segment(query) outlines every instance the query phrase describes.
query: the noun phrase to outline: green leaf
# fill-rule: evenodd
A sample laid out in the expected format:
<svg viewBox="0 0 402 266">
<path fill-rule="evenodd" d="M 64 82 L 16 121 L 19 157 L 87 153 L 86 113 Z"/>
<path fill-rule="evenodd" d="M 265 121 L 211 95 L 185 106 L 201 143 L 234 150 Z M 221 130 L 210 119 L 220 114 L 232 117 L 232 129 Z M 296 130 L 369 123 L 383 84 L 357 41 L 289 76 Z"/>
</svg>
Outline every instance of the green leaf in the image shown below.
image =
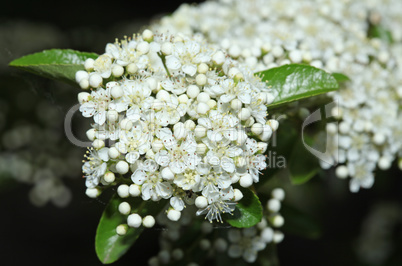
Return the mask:
<svg viewBox="0 0 402 266">
<path fill-rule="evenodd" d="M 257 75 L 261 77 L 273 91 L 276 96 L 275 101 L 268 106 L 270 107 L 276 107 L 283 104 L 314 96 L 336 90 L 340 87 L 339 86 L 335 78 L 330 74 L 320 69 L 311 66 L 299 64 L 292 64 L 288 65 L 285 65 L 278 67 L 255 73 Z"/>
<path fill-rule="evenodd" d="M 84 70 L 83 64 L 87 58 L 96 58 L 99 56 L 94 53 L 81 52 L 67 49 L 52 49 L 24 56 L 20 58 L 16 59 L 9 63 L 10 66 L 26 71 L 48 78 L 54 79 L 69 83 L 75 84 L 75 73 L 79 70 Z"/>
<path fill-rule="evenodd" d="M 285 220 L 286 221 L 281 229 L 282 229 L 285 234 L 289 234 L 307 238 L 312 239 L 317 239 L 321 236 L 322 232 L 321 226 L 316 219 L 312 217 L 312 216 L 284 203 L 281 208 L 281 213 Z"/>
<path fill-rule="evenodd" d="M 332 73 L 332 75 L 336 80 L 339 83 L 348 81 L 352 80 L 349 77 L 341 73 Z"/>
<path fill-rule="evenodd" d="M 293 148 L 288 164 L 289 167 L 290 177 L 292 184 L 297 185 L 303 184 L 308 181 L 318 173 L 319 167 L 318 161 L 316 157 L 309 152 L 304 146 L 302 138 L 300 136 L 297 141 Z M 308 139 L 306 135 L 304 135 L 306 144 L 307 145 L 311 146 L 312 140 Z"/>
<path fill-rule="evenodd" d="M 228 214 L 223 215 L 225 221 L 229 223 L 231 226 L 239 228 L 247 228 L 255 225 L 262 220 L 263 213 L 262 206 L 256 194 L 249 189 L 241 189 L 243 194 L 243 198 L 237 203 L 235 210 L 232 215 Z"/>
<path fill-rule="evenodd" d="M 132 212 L 137 213 L 143 217 L 147 215 L 157 215 L 165 206 L 163 202 L 143 201 L 139 198 L 133 199 L 122 199 L 118 196 L 114 195 L 106 207 L 99 222 L 96 234 L 95 243 L 95 247 L 98 258 L 104 264 L 109 264 L 116 261 L 127 252 L 127 251 L 134 243 L 138 238 L 144 229 L 143 225 L 138 228 L 129 228 L 126 235 L 120 237 L 116 232 L 116 227 L 121 224 L 126 224 L 127 220 L 127 216 L 120 214 L 118 207 L 121 202 L 125 201 L 129 202 L 132 207 Z"/>
<path fill-rule="evenodd" d="M 391 32 L 380 25 L 370 25 L 368 32 L 368 37 L 371 38 L 378 38 L 386 42 L 391 43 L 393 42 L 393 40 Z"/>
</svg>

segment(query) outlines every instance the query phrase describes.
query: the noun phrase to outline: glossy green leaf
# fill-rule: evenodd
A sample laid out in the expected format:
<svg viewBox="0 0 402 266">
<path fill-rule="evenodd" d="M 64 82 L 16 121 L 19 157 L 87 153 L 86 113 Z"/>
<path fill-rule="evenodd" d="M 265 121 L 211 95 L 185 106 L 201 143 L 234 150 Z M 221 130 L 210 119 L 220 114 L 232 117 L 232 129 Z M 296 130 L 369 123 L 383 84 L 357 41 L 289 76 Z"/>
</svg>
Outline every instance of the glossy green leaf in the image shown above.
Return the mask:
<svg viewBox="0 0 402 266">
<path fill-rule="evenodd" d="M 249 189 L 241 189 L 243 194 L 243 198 L 237 203 L 235 210 L 232 215 L 228 214 L 224 214 L 224 220 L 232 226 L 239 228 L 247 228 L 255 225 L 262 220 L 263 213 L 262 206 L 260 201 L 256 194 Z"/>
<path fill-rule="evenodd" d="M 371 38 L 378 38 L 386 42 L 391 43 L 393 42 L 393 40 L 391 32 L 385 28 L 380 25 L 370 25 L 370 27 L 368 31 L 368 36 Z"/>
<path fill-rule="evenodd" d="M 284 203 L 281 208 L 281 214 L 284 218 L 286 222 L 281 229 L 284 233 L 307 238 L 311 239 L 315 239 L 319 238 L 322 234 L 322 227 L 318 221 L 310 215 Z"/>
<path fill-rule="evenodd" d="M 67 49 L 52 49 L 24 56 L 20 58 L 16 59 L 9 63 L 10 66 L 23 70 L 48 78 L 59 80 L 61 81 L 75 84 L 75 73 L 79 70 L 84 70 L 83 64 L 87 58 L 96 58 L 99 56 L 94 53 L 81 52 Z"/>
<path fill-rule="evenodd" d="M 336 80 L 338 83 L 343 82 L 350 81 L 350 78 L 347 76 L 341 73 L 332 73 L 332 75 Z"/>
<path fill-rule="evenodd" d="M 304 145 L 303 141 L 305 141 L 307 145 L 311 146 L 312 140 L 308 139 L 305 134 L 304 138 L 306 139 L 302 140 L 301 135 L 297 140 L 294 146 L 291 153 L 288 164 L 290 175 L 290 177 L 292 184 L 297 185 L 303 184 L 308 181 L 317 174 L 319 168 L 318 159 L 307 150 Z"/>
<path fill-rule="evenodd" d="M 119 236 L 116 232 L 116 227 L 121 224 L 125 224 L 127 221 L 127 216 L 120 214 L 118 207 L 121 202 L 125 201 L 129 202 L 132 207 L 132 212 L 137 213 L 143 217 L 147 215 L 157 215 L 165 206 L 165 204 L 161 202 L 143 201 L 139 198 L 133 199 L 121 199 L 118 195 L 114 195 L 106 207 L 99 222 L 96 234 L 95 243 L 95 247 L 98 258 L 104 264 L 109 264 L 116 261 L 127 252 L 127 251 L 134 243 L 138 238 L 144 229 L 143 225 L 138 228 L 129 228 L 127 234 L 123 236 Z"/>
<path fill-rule="evenodd" d="M 256 73 L 254 74 L 259 76 L 266 82 L 268 87 L 270 87 L 276 96 L 274 102 L 269 105 L 269 107 L 276 107 L 291 102 L 314 96 L 336 90 L 340 87 L 339 86 L 335 78 L 330 74 L 320 69 L 311 66 L 299 64 L 289 64 Z"/>
</svg>

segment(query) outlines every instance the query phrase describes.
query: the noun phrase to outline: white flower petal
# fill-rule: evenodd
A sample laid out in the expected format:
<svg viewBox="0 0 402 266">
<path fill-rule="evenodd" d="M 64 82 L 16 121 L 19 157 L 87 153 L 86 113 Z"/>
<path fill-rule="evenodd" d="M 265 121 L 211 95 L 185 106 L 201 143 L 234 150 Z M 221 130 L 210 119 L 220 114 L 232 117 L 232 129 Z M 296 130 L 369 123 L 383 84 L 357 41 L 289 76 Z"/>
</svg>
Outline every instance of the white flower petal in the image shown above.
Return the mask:
<svg viewBox="0 0 402 266">
<path fill-rule="evenodd" d="M 138 185 L 142 185 L 146 179 L 146 172 L 144 170 L 138 169 L 132 174 L 131 178 L 134 183 Z"/>
<path fill-rule="evenodd" d="M 180 69 L 181 65 L 181 63 L 179 59 L 173 55 L 170 55 L 166 57 L 166 65 L 169 69 L 176 70 Z"/>
<path fill-rule="evenodd" d="M 133 151 L 135 152 L 130 152 L 126 154 L 125 158 L 127 162 L 131 164 L 135 163 L 138 159 L 140 155 L 139 152 Z"/>
<path fill-rule="evenodd" d="M 187 65 L 183 65 L 182 68 L 183 72 L 189 75 L 190 76 L 194 76 L 196 73 L 197 69 L 195 65 L 185 64 Z"/>
</svg>

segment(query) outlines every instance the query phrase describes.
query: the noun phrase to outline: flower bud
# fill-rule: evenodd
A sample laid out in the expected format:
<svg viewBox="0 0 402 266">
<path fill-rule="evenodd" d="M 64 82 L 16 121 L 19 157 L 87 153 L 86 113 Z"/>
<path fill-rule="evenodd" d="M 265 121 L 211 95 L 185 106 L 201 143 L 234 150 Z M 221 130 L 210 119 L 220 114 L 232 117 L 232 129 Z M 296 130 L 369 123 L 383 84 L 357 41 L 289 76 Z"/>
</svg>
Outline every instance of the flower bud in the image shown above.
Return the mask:
<svg viewBox="0 0 402 266">
<path fill-rule="evenodd" d="M 335 173 L 338 178 L 344 179 L 348 177 L 348 170 L 346 166 L 345 165 L 341 165 L 337 167 Z"/>
<path fill-rule="evenodd" d="M 251 115 L 251 113 L 249 109 L 247 108 L 242 108 L 238 114 L 238 118 L 243 121 L 246 121 Z"/>
<path fill-rule="evenodd" d="M 276 227 L 282 227 L 284 223 L 284 218 L 279 214 L 277 214 L 272 217 L 271 218 L 270 220 L 273 226 Z"/>
<path fill-rule="evenodd" d="M 198 94 L 197 99 L 198 102 L 209 103 L 207 102 L 211 99 L 210 98 L 209 94 L 205 92 L 200 92 L 202 93 Z"/>
<path fill-rule="evenodd" d="M 382 170 L 388 170 L 391 166 L 392 163 L 390 159 L 386 157 L 381 157 L 378 162 L 378 167 Z"/>
<path fill-rule="evenodd" d="M 269 211 L 273 212 L 277 212 L 279 211 L 281 207 L 281 202 L 277 199 L 273 198 L 267 201 L 267 205 L 266 206 Z"/>
<path fill-rule="evenodd" d="M 138 68 L 136 64 L 134 63 L 130 63 L 132 64 L 127 65 L 126 69 L 129 74 L 135 74 L 138 70 Z"/>
<path fill-rule="evenodd" d="M 148 215 L 144 217 L 142 221 L 143 226 L 147 228 L 152 228 L 155 224 L 155 218 L 153 216 L 149 215 Z"/>
<path fill-rule="evenodd" d="M 179 103 L 185 104 L 187 103 L 189 99 L 187 95 L 185 94 L 183 94 L 179 96 L 178 99 Z"/>
<path fill-rule="evenodd" d="M 173 48 L 173 44 L 170 42 L 166 42 L 162 44 L 161 49 L 161 50 L 164 55 L 168 55 L 172 54 Z"/>
<path fill-rule="evenodd" d="M 158 139 L 157 139 L 153 141 L 151 145 L 152 147 L 152 149 L 155 153 L 162 149 L 164 146 L 162 141 Z"/>
<path fill-rule="evenodd" d="M 101 191 L 97 188 L 87 188 L 85 193 L 86 193 L 87 196 L 91 198 L 97 198 L 101 193 Z"/>
<path fill-rule="evenodd" d="M 272 228 L 268 227 L 267 227 L 263 229 L 261 233 L 261 239 L 266 243 L 271 243 L 273 239 L 274 235 L 274 232 Z"/>
<path fill-rule="evenodd" d="M 94 66 L 95 60 L 91 58 L 89 58 L 85 60 L 84 64 L 84 68 L 88 71 L 89 71 L 93 70 Z"/>
<path fill-rule="evenodd" d="M 238 68 L 234 67 L 233 67 L 231 68 L 230 68 L 228 72 L 228 76 L 231 78 L 234 78 L 239 72 L 240 74 L 240 70 Z"/>
<path fill-rule="evenodd" d="M 200 86 L 204 86 L 207 82 L 207 78 L 206 75 L 202 74 L 198 74 L 196 77 L 196 84 Z"/>
<path fill-rule="evenodd" d="M 197 125 L 194 131 L 195 137 L 200 138 L 202 138 L 206 136 L 207 130 L 206 128 L 200 125 Z"/>
<path fill-rule="evenodd" d="M 274 131 L 274 132 L 278 129 L 279 125 L 279 122 L 277 120 L 271 119 L 269 119 L 267 124 L 271 127 L 272 131 Z"/>
<path fill-rule="evenodd" d="M 100 139 L 95 139 L 92 144 L 92 146 L 96 149 L 100 149 L 104 147 L 105 145 L 104 141 Z"/>
<path fill-rule="evenodd" d="M 196 125 L 194 121 L 192 120 L 187 120 L 184 124 L 185 129 L 190 130 L 188 131 L 193 131 L 195 129 Z"/>
<path fill-rule="evenodd" d="M 187 89 L 187 93 L 188 97 L 193 99 L 197 97 L 200 92 L 200 90 L 198 86 L 194 85 L 189 85 Z"/>
<path fill-rule="evenodd" d="M 197 67 L 197 70 L 199 74 L 203 74 L 207 73 L 207 72 L 209 69 L 208 65 L 204 63 L 200 63 Z"/>
<path fill-rule="evenodd" d="M 206 197 L 202 196 L 198 196 L 195 201 L 195 204 L 197 208 L 202 209 L 208 206 L 208 201 Z"/>
<path fill-rule="evenodd" d="M 116 147 L 112 147 L 108 150 L 108 154 L 111 159 L 115 159 L 119 157 L 120 153 L 117 149 Z"/>
<path fill-rule="evenodd" d="M 204 143 L 200 143 L 198 144 L 197 145 L 196 150 L 197 154 L 202 155 L 206 153 L 204 152 L 206 152 L 208 148 L 207 147 Z"/>
<path fill-rule="evenodd" d="M 177 221 L 179 220 L 181 216 L 181 212 L 174 209 L 170 209 L 167 213 L 167 218 L 172 221 Z"/>
<path fill-rule="evenodd" d="M 239 189 L 235 188 L 234 191 L 234 196 L 233 200 L 237 202 L 238 201 L 239 201 L 243 198 L 243 194 Z"/>
<path fill-rule="evenodd" d="M 240 110 L 242 107 L 242 102 L 238 99 L 236 98 L 232 100 L 231 103 L 231 108 L 234 110 Z"/>
<path fill-rule="evenodd" d="M 116 165 L 116 171 L 120 174 L 126 174 L 129 170 L 129 166 L 127 162 L 125 161 L 119 161 Z"/>
<path fill-rule="evenodd" d="M 199 104 L 198 102 L 197 109 L 197 113 L 201 115 L 203 115 L 207 113 L 210 109 L 209 105 L 205 104 L 207 103 L 200 102 Z"/>
<path fill-rule="evenodd" d="M 147 42 L 152 42 L 153 38 L 153 32 L 151 30 L 147 29 L 145 29 L 142 34 L 143 41 L 144 39 Z"/>
<path fill-rule="evenodd" d="M 107 120 L 112 123 L 116 122 L 118 120 L 119 116 L 117 111 L 113 110 L 109 110 L 108 112 L 107 110 Z"/>
<path fill-rule="evenodd" d="M 102 77 L 99 74 L 95 73 L 91 73 L 89 76 L 89 85 L 94 88 L 96 88 L 100 87 L 103 81 Z"/>
<path fill-rule="evenodd" d="M 86 135 L 87 137 L 90 141 L 94 141 L 95 139 L 96 133 L 94 128 L 91 128 L 93 129 L 88 129 L 90 130 L 86 131 Z"/>
<path fill-rule="evenodd" d="M 84 90 L 88 89 L 89 87 L 89 80 L 87 79 L 82 79 L 79 83 L 80 88 Z"/>
<path fill-rule="evenodd" d="M 104 178 L 104 180 L 108 183 L 113 183 L 115 180 L 115 174 L 112 172 L 106 172 L 103 178 Z"/>
<path fill-rule="evenodd" d="M 129 197 L 129 186 L 125 184 L 120 185 L 117 189 L 117 193 L 121 198 L 125 198 Z"/>
<path fill-rule="evenodd" d="M 135 197 L 139 196 L 141 193 L 141 187 L 139 185 L 135 184 L 131 184 L 129 187 L 129 192 L 130 196 Z"/>
<path fill-rule="evenodd" d="M 186 137 L 187 135 L 187 130 L 185 128 L 184 124 L 181 122 L 179 122 L 173 126 L 173 133 L 176 139 L 182 139 Z"/>
<path fill-rule="evenodd" d="M 124 94 L 124 93 L 123 89 L 119 86 L 118 85 L 111 88 L 111 96 L 116 99 L 117 99 L 123 96 Z"/>
<path fill-rule="evenodd" d="M 136 228 L 140 227 L 142 223 L 142 220 L 141 216 L 135 213 L 134 214 L 130 214 L 127 218 L 127 222 L 128 226 Z"/>
<path fill-rule="evenodd" d="M 118 225 L 116 228 L 116 233 L 121 236 L 126 234 L 128 230 L 128 226 L 125 224 L 120 224 L 122 225 Z"/>
<path fill-rule="evenodd" d="M 210 108 L 210 109 L 214 109 L 216 107 L 217 103 L 215 100 L 212 99 L 208 101 L 207 104 Z"/>
<path fill-rule="evenodd" d="M 87 80 L 89 79 L 89 75 L 87 71 L 80 70 L 75 73 L 75 79 L 77 83 L 79 83 L 83 80 Z"/>
<path fill-rule="evenodd" d="M 118 65 L 114 65 L 112 68 L 112 75 L 115 77 L 121 77 L 124 73 L 124 68 L 122 66 Z"/>
<path fill-rule="evenodd" d="M 133 125 L 133 123 L 128 119 L 127 118 L 123 119 L 120 123 L 120 128 L 123 130 L 127 130 L 127 131 L 132 129 Z"/>
<path fill-rule="evenodd" d="M 119 212 L 124 215 L 128 215 L 130 213 L 131 209 L 131 207 L 129 203 L 127 202 L 121 202 L 118 207 Z"/>
<path fill-rule="evenodd" d="M 275 188 L 271 193 L 271 195 L 272 197 L 277 199 L 281 201 L 284 200 L 285 196 L 285 191 L 281 188 Z"/>
<path fill-rule="evenodd" d="M 213 54 L 212 59 L 213 63 L 219 66 L 223 64 L 225 61 L 225 55 L 222 51 L 218 51 Z"/>
<path fill-rule="evenodd" d="M 251 132 L 257 135 L 260 135 L 263 131 L 263 125 L 260 123 L 254 123 L 251 128 Z"/>
<path fill-rule="evenodd" d="M 250 174 L 247 174 L 243 175 L 240 179 L 240 184 L 241 186 L 246 188 L 251 186 L 253 183 L 253 179 Z"/>
<path fill-rule="evenodd" d="M 284 237 L 284 234 L 282 232 L 278 231 L 274 231 L 273 240 L 273 242 L 277 244 L 283 241 Z"/>
<path fill-rule="evenodd" d="M 136 48 L 137 51 L 141 54 L 147 54 L 149 51 L 150 47 L 148 42 L 144 41 L 139 43 L 138 44 Z"/>
<path fill-rule="evenodd" d="M 173 180 L 174 178 L 174 174 L 169 167 L 166 167 L 161 170 L 161 175 L 164 180 Z"/>
</svg>

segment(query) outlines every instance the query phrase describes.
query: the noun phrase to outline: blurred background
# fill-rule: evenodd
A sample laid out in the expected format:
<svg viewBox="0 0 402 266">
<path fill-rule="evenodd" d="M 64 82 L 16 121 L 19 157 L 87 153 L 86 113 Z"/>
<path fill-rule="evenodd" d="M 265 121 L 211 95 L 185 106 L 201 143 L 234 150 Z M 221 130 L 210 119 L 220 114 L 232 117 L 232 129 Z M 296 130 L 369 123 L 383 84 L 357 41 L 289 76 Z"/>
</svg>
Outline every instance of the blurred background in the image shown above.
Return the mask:
<svg viewBox="0 0 402 266">
<path fill-rule="evenodd" d="M 52 48 L 66 48 L 103 54 L 106 43 L 131 35 L 161 16 L 173 12 L 182 3 L 193 1 L 152 1 L 127 3 L 122 1 L 88 3 L 83 1 L 56 2 L 36 1 L 15 1 L 7 3 L 6 8 L 0 9 L 0 237 L 0 252 L 2 265 L 100 265 L 94 250 L 94 242 L 97 223 L 108 199 L 107 195 L 94 200 L 87 197 L 81 171 L 82 160 L 85 149 L 74 146 L 65 138 L 63 124 L 65 114 L 75 103 L 79 88 L 42 78 L 7 67 L 9 62 L 24 55 Z M 352 195 L 349 191 L 347 181 L 339 180 L 330 170 L 302 186 L 292 187 L 288 180 L 271 181 L 286 187 L 288 203 L 295 205 L 314 219 L 321 229 L 315 234 L 285 233 L 285 241 L 278 246 L 278 254 L 281 265 L 380 265 L 402 265 L 402 207 L 402 180 L 401 173 L 395 165 L 390 171 L 377 173 L 375 186 Z M 158 230 L 148 230 L 137 242 L 130 252 L 114 265 L 145 265 L 148 258 L 158 251 Z M 77 115 L 73 120 L 76 137 L 83 139 L 90 122 Z M 287 216 L 284 221 L 291 223 Z"/>
</svg>

